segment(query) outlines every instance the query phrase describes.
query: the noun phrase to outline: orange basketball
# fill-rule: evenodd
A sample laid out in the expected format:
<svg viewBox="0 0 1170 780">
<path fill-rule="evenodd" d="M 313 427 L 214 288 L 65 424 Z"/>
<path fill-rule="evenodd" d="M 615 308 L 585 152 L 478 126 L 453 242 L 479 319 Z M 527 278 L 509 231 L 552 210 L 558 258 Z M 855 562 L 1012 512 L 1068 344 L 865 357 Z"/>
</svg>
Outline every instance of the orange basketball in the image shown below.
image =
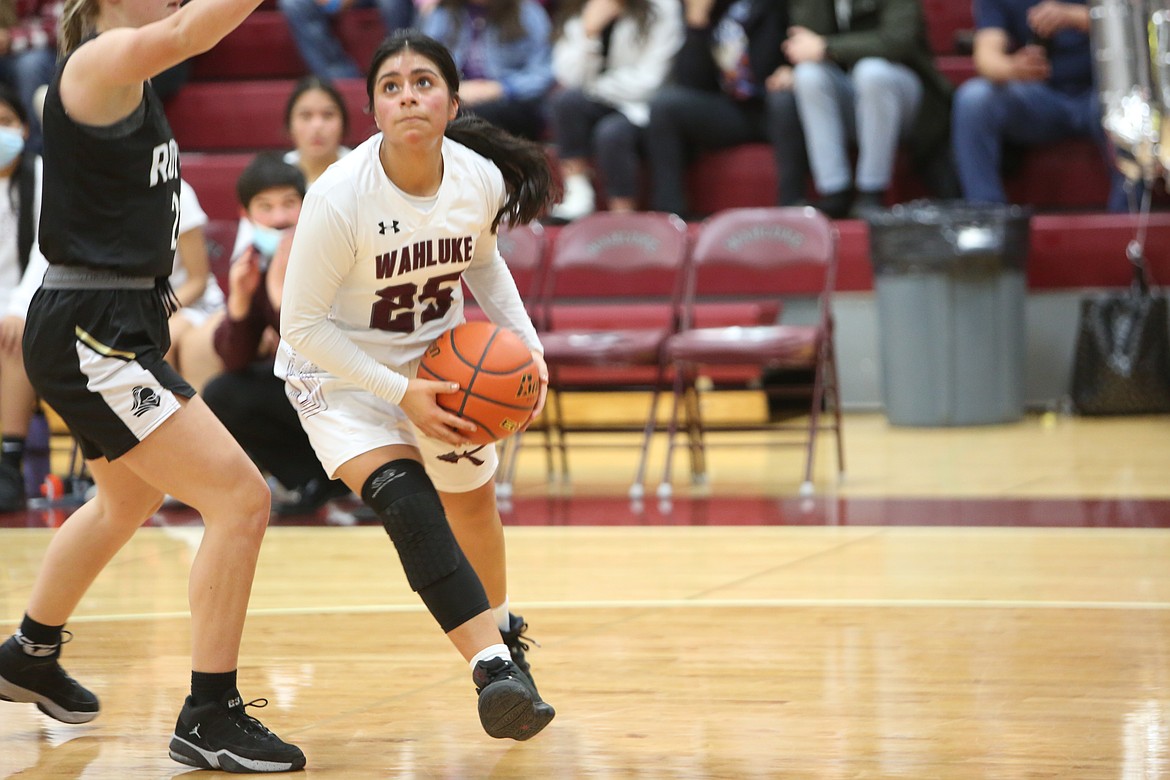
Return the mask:
<svg viewBox="0 0 1170 780">
<path fill-rule="evenodd" d="M 538 399 L 539 378 L 530 350 L 515 334 L 488 322 L 467 322 L 441 335 L 423 354 L 417 374 L 418 378 L 457 382 L 461 391 L 437 395 L 439 405 L 476 424 L 479 428 L 468 437 L 479 445 L 503 439 L 518 431 L 531 413 Z"/>
</svg>

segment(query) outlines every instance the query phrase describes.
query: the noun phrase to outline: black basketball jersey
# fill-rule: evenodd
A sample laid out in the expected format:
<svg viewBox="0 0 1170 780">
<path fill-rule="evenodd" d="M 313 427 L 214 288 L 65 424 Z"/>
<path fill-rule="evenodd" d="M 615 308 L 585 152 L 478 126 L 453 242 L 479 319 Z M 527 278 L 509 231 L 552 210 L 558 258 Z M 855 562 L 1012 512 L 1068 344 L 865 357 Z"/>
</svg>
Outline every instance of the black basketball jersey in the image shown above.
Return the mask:
<svg viewBox="0 0 1170 780">
<path fill-rule="evenodd" d="M 178 237 L 180 174 L 178 150 L 160 100 L 148 82 L 144 86 L 143 101 L 130 116 L 107 128 L 77 124 L 67 115 L 60 97 L 60 80 L 67 58 L 59 64 L 45 100 L 43 125 L 44 147 L 44 175 L 39 237 L 41 249 L 50 264 L 99 268 L 136 276 L 167 277 L 171 272 Z"/>
</svg>

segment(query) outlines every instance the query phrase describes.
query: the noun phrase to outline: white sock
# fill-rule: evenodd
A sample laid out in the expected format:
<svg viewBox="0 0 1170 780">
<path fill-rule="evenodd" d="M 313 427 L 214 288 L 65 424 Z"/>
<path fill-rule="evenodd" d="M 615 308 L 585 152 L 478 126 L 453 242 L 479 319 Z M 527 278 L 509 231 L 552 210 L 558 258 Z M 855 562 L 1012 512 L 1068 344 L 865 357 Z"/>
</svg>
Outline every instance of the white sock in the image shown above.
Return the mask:
<svg viewBox="0 0 1170 780">
<path fill-rule="evenodd" d="M 506 596 L 503 602 L 500 606 L 491 609 L 498 626 L 503 633 L 510 629 L 510 622 L 509 601 Z"/>
<path fill-rule="evenodd" d="M 503 643 L 498 643 L 489 646 L 478 652 L 469 662 L 473 671 L 480 661 L 485 661 L 497 658 L 504 660 L 510 661 L 511 657 L 508 649 Z"/>
</svg>

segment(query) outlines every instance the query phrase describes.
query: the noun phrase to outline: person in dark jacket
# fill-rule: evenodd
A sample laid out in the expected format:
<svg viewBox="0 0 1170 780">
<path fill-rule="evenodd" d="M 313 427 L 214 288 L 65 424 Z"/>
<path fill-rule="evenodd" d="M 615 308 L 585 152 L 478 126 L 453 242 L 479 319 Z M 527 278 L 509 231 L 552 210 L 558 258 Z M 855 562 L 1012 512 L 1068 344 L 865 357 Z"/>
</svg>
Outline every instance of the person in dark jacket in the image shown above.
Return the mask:
<svg viewBox="0 0 1170 780">
<path fill-rule="evenodd" d="M 274 348 L 279 325 L 279 308 L 291 236 L 288 232 L 295 226 L 306 189 L 303 172 L 282 160 L 278 153 L 263 153 L 254 158 L 241 174 L 236 193 L 252 228 L 252 243 L 232 262 L 225 314 L 213 333 L 214 347 L 226 370 L 208 383 L 203 391 L 204 400 L 258 465 L 294 494 L 289 500 L 273 503 L 275 514 L 302 514 L 317 510 L 327 501 L 350 493 L 343 483 L 328 478 L 315 454 L 292 406 L 286 401 L 283 381 L 273 374 Z"/>
<path fill-rule="evenodd" d="M 801 201 L 807 169 L 804 152 L 804 143 L 791 91 L 791 68 L 780 50 L 789 21 L 784 0 L 684 0 L 686 34 L 682 48 L 677 55 L 669 81 L 650 102 L 649 161 L 653 185 L 651 202 L 654 209 L 689 216 L 684 182 L 687 164 L 698 152 L 756 142 L 771 141 L 781 174 L 777 203 L 790 206 Z"/>
<path fill-rule="evenodd" d="M 928 184 L 939 195 L 956 195 L 949 181 L 930 180 L 946 162 L 951 87 L 934 66 L 920 0 L 789 0 L 791 27 L 782 49 L 794 66 L 793 87 L 819 200 L 817 206 L 831 217 L 859 216 L 868 210 L 883 207 L 900 142 L 906 142 L 918 168 L 927 174 Z M 850 164 L 850 146 L 855 142 L 858 150 L 856 170 Z"/>
</svg>

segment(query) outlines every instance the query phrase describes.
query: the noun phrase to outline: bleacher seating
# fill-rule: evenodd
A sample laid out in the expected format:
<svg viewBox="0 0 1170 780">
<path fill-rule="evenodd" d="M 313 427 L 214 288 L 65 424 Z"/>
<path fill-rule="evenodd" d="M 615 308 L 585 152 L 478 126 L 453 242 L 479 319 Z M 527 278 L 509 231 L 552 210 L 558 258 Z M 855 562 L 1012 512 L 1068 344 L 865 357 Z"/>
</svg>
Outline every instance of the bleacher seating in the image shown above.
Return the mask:
<svg viewBox="0 0 1170 780">
<path fill-rule="evenodd" d="M 252 154 L 260 149 L 289 147 L 283 126 L 283 107 L 295 79 L 305 72 L 282 15 L 267 1 L 234 33 L 194 62 L 194 78 L 170 103 L 167 110 L 183 155 L 183 172 L 212 220 L 237 220 L 235 181 Z M 1006 182 L 1013 201 L 1032 204 L 1042 216 L 1035 219 L 1030 283 L 1041 288 L 1127 283 L 1125 265 L 1112 262 L 1132 233 L 1132 222 L 1124 217 L 1083 214 L 1102 209 L 1108 187 L 1107 172 L 1093 144 L 1076 139 L 1029 152 Z M 710 214 L 728 207 L 770 205 L 774 202 L 775 174 L 770 148 L 760 143 L 704 155 L 692 166 L 688 182 L 693 210 Z M 930 39 L 941 71 L 957 85 L 973 74 L 972 62 L 960 47 L 974 25 L 968 0 L 925 0 Z M 868 290 L 870 282 L 865 225 L 847 220 L 840 222 L 842 259 L 838 289 Z M 338 35 L 359 62 L 366 62 L 383 34 L 376 10 L 361 10 L 343 16 Z M 373 131 L 361 79 L 338 83 L 350 110 L 351 127 L 345 143 L 354 146 Z M 903 154 L 896 167 L 892 197 L 901 202 L 926 194 Z M 1170 249 L 1170 221 L 1155 214 L 1148 244 Z M 1162 279 L 1170 279 L 1170 271 L 1163 269 Z"/>
</svg>

